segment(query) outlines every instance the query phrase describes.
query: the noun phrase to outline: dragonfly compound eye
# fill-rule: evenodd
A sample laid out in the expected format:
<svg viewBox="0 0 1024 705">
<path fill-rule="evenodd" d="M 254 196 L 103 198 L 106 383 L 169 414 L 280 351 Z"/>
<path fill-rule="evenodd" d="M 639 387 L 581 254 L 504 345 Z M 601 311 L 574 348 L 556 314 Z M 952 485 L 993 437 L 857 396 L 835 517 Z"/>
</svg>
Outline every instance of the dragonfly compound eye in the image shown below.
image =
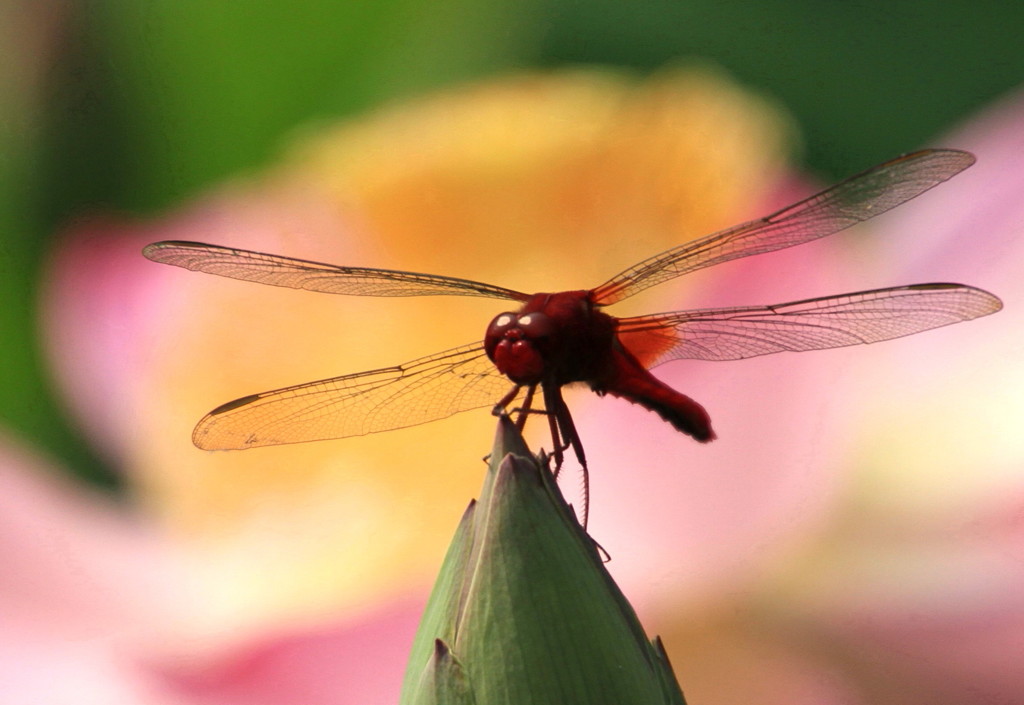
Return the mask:
<svg viewBox="0 0 1024 705">
<path fill-rule="evenodd" d="M 489 357 L 493 360 L 493 351 L 498 342 L 505 336 L 509 329 L 516 326 L 517 315 L 513 313 L 507 312 L 498 315 L 489 324 L 485 334 L 484 346 Z"/>
<path fill-rule="evenodd" d="M 552 334 L 554 327 L 549 316 L 543 313 L 537 312 L 532 312 L 520 316 L 518 320 L 518 327 L 522 330 L 525 337 L 531 340 L 536 340 L 548 337 Z"/>
</svg>

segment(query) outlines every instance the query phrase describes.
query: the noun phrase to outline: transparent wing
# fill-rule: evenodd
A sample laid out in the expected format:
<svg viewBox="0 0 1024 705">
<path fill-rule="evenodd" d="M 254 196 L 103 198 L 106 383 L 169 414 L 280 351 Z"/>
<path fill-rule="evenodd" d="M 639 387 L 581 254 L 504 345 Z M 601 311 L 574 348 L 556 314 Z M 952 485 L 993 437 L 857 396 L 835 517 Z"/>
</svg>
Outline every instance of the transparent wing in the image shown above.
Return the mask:
<svg viewBox="0 0 1024 705">
<path fill-rule="evenodd" d="M 530 297 L 522 293 L 483 283 L 456 278 L 391 270 L 341 266 L 195 242 L 179 241 L 163 241 L 148 245 L 142 250 L 145 256 L 154 261 L 221 276 L 269 285 L 336 294 L 368 296 L 462 295 L 524 301 Z"/>
<path fill-rule="evenodd" d="M 674 359 L 733 360 L 785 351 L 806 351 L 878 342 L 900 337 L 994 313 L 1002 307 L 1000 300 L 988 292 L 959 284 L 932 283 L 883 289 L 811 299 L 776 305 L 698 310 L 619 319 L 618 339 L 648 368 Z"/>
<path fill-rule="evenodd" d="M 817 194 L 761 219 L 748 222 L 679 246 L 645 260 L 614 277 L 594 290 L 594 301 L 601 305 L 614 303 L 667 280 L 702 268 L 739 258 L 786 248 L 830 235 L 889 210 L 917 196 L 970 166 L 975 161 L 971 153 L 955 150 L 926 150 L 909 154 L 869 169 Z"/>
<path fill-rule="evenodd" d="M 198 423 L 193 433 L 193 443 L 200 448 L 210 450 L 243 449 L 252 447 L 341 438 L 402 428 L 444 418 L 459 412 L 496 404 L 513 384 L 495 369 L 478 342 L 391 367 L 358 373 L 246 396 L 215 408 Z"/>
</svg>

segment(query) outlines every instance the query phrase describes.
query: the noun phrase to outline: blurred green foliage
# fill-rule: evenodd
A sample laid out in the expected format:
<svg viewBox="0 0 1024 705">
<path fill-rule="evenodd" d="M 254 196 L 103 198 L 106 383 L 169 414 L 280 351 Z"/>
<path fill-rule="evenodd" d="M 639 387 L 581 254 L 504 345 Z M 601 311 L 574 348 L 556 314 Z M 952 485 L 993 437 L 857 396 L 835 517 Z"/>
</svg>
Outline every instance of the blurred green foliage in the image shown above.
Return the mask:
<svg viewBox="0 0 1024 705">
<path fill-rule="evenodd" d="M 1019 34 L 1024 24 L 1024 5 L 996 0 L 929 2 L 922 0 L 761 0 L 758 4 L 736 0 L 661 0 L 630 4 L 619 0 L 555 0 L 542 47 L 543 58 L 550 63 L 602 61 L 644 68 L 653 68 L 677 57 L 708 59 L 727 69 L 742 82 L 779 100 L 797 119 L 806 146 L 805 163 L 830 178 L 839 178 L 925 144 L 961 118 L 1024 80 L 1024 53 Z"/>
<path fill-rule="evenodd" d="M 1017 30 L 1024 25 L 1024 5 L 980 0 L 857 2 L 770 0 L 755 4 L 724 0 L 650 0 L 533 0 L 517 3 L 500 0 L 392 0 L 376 3 L 299 0 L 252 3 L 167 0 L 37 3 L 21 0 L 0 7 L 0 40 L 14 48 L 0 72 L 0 306 L 0 422 L 57 454 L 80 474 L 98 479 L 111 477 L 62 415 L 39 357 L 35 316 L 39 268 L 61 224 L 78 213 L 111 209 L 145 216 L 178 203 L 220 179 L 267 162 L 295 128 L 314 120 L 329 120 L 451 82 L 521 68 L 597 63 L 649 70 L 673 62 L 696 59 L 721 65 L 750 87 L 776 98 L 799 120 L 808 167 L 837 177 L 928 142 L 956 121 L 1018 83 L 1024 74 L 1024 56 Z"/>
</svg>

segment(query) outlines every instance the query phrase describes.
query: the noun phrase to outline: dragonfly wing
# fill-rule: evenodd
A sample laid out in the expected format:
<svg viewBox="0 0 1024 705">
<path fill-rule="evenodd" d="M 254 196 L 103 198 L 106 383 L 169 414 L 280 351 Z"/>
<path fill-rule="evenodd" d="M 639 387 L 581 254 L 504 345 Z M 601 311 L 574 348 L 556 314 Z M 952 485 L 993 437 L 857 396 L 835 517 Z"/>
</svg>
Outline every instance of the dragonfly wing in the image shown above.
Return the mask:
<svg viewBox="0 0 1024 705">
<path fill-rule="evenodd" d="M 882 289 L 799 301 L 776 305 L 698 310 L 619 319 L 618 338 L 648 368 L 674 359 L 733 360 L 785 351 L 806 351 L 878 342 L 908 335 L 994 313 L 1003 306 L 998 298 L 980 289 L 957 284 L 933 283 Z"/>
<path fill-rule="evenodd" d="M 971 153 L 955 150 L 925 150 L 906 155 L 869 169 L 817 194 L 763 218 L 745 223 L 679 246 L 645 260 L 614 277 L 594 290 L 594 303 L 605 305 L 617 302 L 647 288 L 684 274 L 731 260 L 790 247 L 830 235 L 889 210 L 917 196 L 970 166 L 975 160 Z"/>
<path fill-rule="evenodd" d="M 243 397 L 214 409 L 198 423 L 193 433 L 193 443 L 201 449 L 223 450 L 341 438 L 407 427 L 447 417 L 459 412 L 495 404 L 509 389 L 512 383 L 495 369 L 478 342 L 415 360 L 402 365 L 337 377 Z"/>
<path fill-rule="evenodd" d="M 163 241 L 148 245 L 142 250 L 145 256 L 154 261 L 221 276 L 269 285 L 336 294 L 371 296 L 461 295 L 524 301 L 530 298 L 525 294 L 501 287 L 458 278 L 390 270 L 341 266 L 195 242 L 179 241 Z"/>
</svg>

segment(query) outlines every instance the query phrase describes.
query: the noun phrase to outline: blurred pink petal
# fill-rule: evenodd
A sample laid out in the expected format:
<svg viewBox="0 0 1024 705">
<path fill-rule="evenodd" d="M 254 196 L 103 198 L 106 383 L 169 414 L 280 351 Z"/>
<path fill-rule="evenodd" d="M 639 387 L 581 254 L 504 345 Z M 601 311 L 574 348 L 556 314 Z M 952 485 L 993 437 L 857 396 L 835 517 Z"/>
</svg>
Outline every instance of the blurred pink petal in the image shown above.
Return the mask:
<svg viewBox="0 0 1024 705">
<path fill-rule="evenodd" d="M 744 584 L 823 521 L 844 486 L 842 466 L 832 462 L 849 438 L 843 400 L 824 393 L 846 375 L 852 358 L 865 352 L 857 347 L 800 354 L 781 354 L 732 362 L 676 361 L 654 369 L 655 375 L 704 404 L 720 437 L 712 444 L 698 445 L 642 409 L 613 399 L 589 400 L 589 395 L 579 395 L 588 412 L 578 421 L 592 457 L 594 505 L 592 532 L 615 558 L 609 569 L 624 582 L 627 594 L 704 600 L 728 585 Z M 671 308 L 779 303 L 859 288 L 840 257 L 851 236 L 839 235 L 832 239 L 724 265 L 710 273 L 693 275 L 693 295 L 678 298 Z M 788 192 L 762 207 L 761 214 L 814 191 L 807 186 L 799 193 Z M 651 575 L 658 575 L 657 588 L 651 591 Z M 628 433 L 608 433 L 608 429 L 628 429 Z"/>
<path fill-rule="evenodd" d="M 131 434 L 138 427 L 135 423 L 137 386 L 127 380 L 140 380 L 139 370 L 144 366 L 147 355 L 144 343 L 151 340 L 160 319 L 150 302 L 156 302 L 154 280 L 147 272 L 132 242 L 123 237 L 134 228 L 105 218 L 79 223 L 76 229 L 79 234 L 67 247 L 57 250 L 57 258 L 53 265 L 55 286 L 48 289 L 44 317 L 50 338 L 49 349 L 61 359 L 54 369 L 67 392 L 66 398 L 85 428 L 112 461 L 121 464 L 126 441 L 123 434 Z"/>
<path fill-rule="evenodd" d="M 1024 166 L 1021 162 L 1024 93 L 1002 100 L 945 141 L 976 153 L 979 162 L 959 179 L 965 188 L 943 204 L 913 203 L 886 223 L 893 236 L 880 243 L 880 251 L 901 277 L 960 280 L 986 288 L 1004 298 L 1005 310 L 971 325 L 969 330 L 946 330 L 932 339 L 910 338 L 875 366 L 885 390 L 900 390 L 898 406 L 871 411 L 863 399 L 861 466 L 845 529 L 837 537 L 837 548 L 846 550 L 847 563 L 824 560 L 806 589 L 831 585 L 809 602 L 813 629 L 845 652 L 866 680 L 902 683 L 903 700 L 880 689 L 871 702 L 989 703 L 1018 701 L 1024 689 L 1024 590 L 1024 440 L 1019 427 L 1024 415 L 1024 375 L 1020 363 L 1024 340 L 1024 283 L 1017 264 L 1024 258 Z M 897 247 L 895 240 L 900 231 L 911 238 L 907 248 Z M 873 654 L 889 654 L 883 664 Z"/>
<path fill-rule="evenodd" d="M 166 663 L 161 667 L 167 683 L 172 690 L 188 697 L 188 702 L 225 705 L 287 705 L 298 702 L 308 705 L 361 705 L 397 702 L 406 660 L 423 606 L 422 602 L 405 602 L 373 607 L 353 622 L 269 637 L 248 647 L 239 647 L 210 662 L 192 663 Z"/>
<path fill-rule="evenodd" d="M 93 217 L 74 224 L 63 246 L 57 249 L 50 266 L 43 315 L 54 370 L 77 417 L 113 461 L 122 464 L 130 460 L 125 453 L 137 453 L 141 435 L 149 432 L 144 423 L 160 413 L 180 414 L 158 389 L 163 380 L 154 379 L 154 366 L 183 345 L 183 338 L 168 338 L 168 320 L 200 320 L 206 308 L 170 269 L 155 265 L 140 255 L 144 245 L 157 240 L 202 237 L 222 244 L 285 249 L 287 240 L 303 240 L 309 254 L 337 252 L 339 220 L 314 190 L 266 184 L 251 194 L 229 188 L 194 205 L 174 217 L 158 223 L 138 223 L 112 217 Z M 309 233 L 321 235 L 320 242 L 310 242 Z M 195 335 L 187 329 L 180 333 Z"/>
<path fill-rule="evenodd" d="M 1024 169 L 1019 158 L 1024 102 L 1019 95 L 997 105 L 942 143 L 974 151 L 979 163 L 941 188 L 946 198 L 921 197 L 879 221 L 857 277 L 884 277 L 867 286 L 933 281 L 960 281 L 989 289 L 1004 299 L 1006 310 L 988 318 L 857 351 L 826 391 L 842 405 L 825 419 L 848 427 L 846 441 L 821 459 L 809 453 L 808 482 L 824 473 L 837 479 L 837 489 L 819 520 L 767 564 L 752 550 L 762 571 L 744 586 L 730 585 L 710 605 L 722 615 L 738 611 L 745 618 L 716 625 L 740 631 L 736 640 L 768 638 L 784 651 L 843 673 L 852 702 L 891 705 L 899 703 L 1015 703 L 1024 691 L 1024 590 L 1024 439 L 1018 426 L 1024 417 L 1024 375 L 1020 363 L 1024 326 L 1019 303 L 1024 296 L 1024 280 L 1018 274 L 1024 230 L 1024 203 L 1015 195 L 1024 179 Z M 675 607 L 666 593 L 657 612 L 678 626 L 683 640 L 696 634 L 686 630 L 685 593 Z M 758 664 L 736 659 L 733 674 L 755 671 Z M 756 689 L 717 702 L 744 702 L 762 690 Z"/>
<path fill-rule="evenodd" d="M 265 632 L 258 641 L 232 643 L 227 633 L 210 642 L 203 609 L 191 590 L 196 586 L 166 545 L 142 523 L 101 497 L 59 479 L 41 462 L 5 441 L 0 446 L 0 552 L 4 557 L 4 570 L 0 574 L 0 692 L 18 695 L 15 701 L 58 705 L 183 705 L 187 703 L 330 703 L 337 705 L 396 701 L 406 657 L 423 605 L 417 601 L 380 605 L 349 621 L 311 630 L 296 626 Z"/>
<path fill-rule="evenodd" d="M 6 438 L 0 440 L 0 550 L 4 563 L 0 576 L 0 692 L 17 698 L 6 702 L 162 705 L 179 701 L 166 695 L 152 672 L 141 665 L 140 656 L 156 646 L 155 636 L 171 624 L 188 599 L 173 587 L 173 568 L 160 541 L 147 529 L 104 500 L 60 479 L 41 460 L 29 456 Z"/>
<path fill-rule="evenodd" d="M 829 643 L 837 658 L 846 662 L 863 683 L 876 684 L 871 703 L 929 702 L 937 704 L 1011 702 L 1024 690 L 1024 672 L 1019 665 L 1024 646 L 1024 494 L 1024 488 L 987 506 L 977 502 L 970 510 L 936 518 L 932 526 L 893 527 L 884 533 L 885 550 L 868 565 L 858 565 L 854 554 L 849 566 L 833 566 L 835 585 L 818 584 L 832 597 L 809 596 L 804 630 Z"/>
</svg>

